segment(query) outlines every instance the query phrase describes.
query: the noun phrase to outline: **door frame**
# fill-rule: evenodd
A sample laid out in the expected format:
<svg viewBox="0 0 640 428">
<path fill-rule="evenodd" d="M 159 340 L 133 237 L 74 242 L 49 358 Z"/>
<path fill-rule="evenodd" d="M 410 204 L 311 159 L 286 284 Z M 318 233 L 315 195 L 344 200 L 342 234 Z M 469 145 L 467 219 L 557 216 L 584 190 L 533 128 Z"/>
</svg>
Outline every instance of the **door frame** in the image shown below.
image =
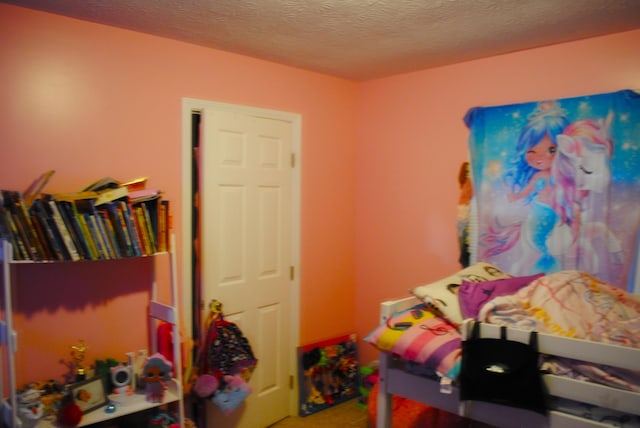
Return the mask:
<svg viewBox="0 0 640 428">
<path fill-rule="evenodd" d="M 192 174 L 192 128 L 191 114 L 209 108 L 263 116 L 268 118 L 283 120 L 292 123 L 292 172 L 291 219 L 291 266 L 294 273 L 291 280 L 290 323 L 289 333 L 291 338 L 290 361 L 290 378 L 294 381 L 289 396 L 289 415 L 297 414 L 298 387 L 297 370 L 297 356 L 296 349 L 300 341 L 300 280 L 301 276 L 300 253 L 301 195 L 302 146 L 301 141 L 302 118 L 300 114 L 233 104 L 189 98 L 182 98 L 182 210 L 181 233 L 182 255 L 182 272 L 183 324 L 187 332 L 193 332 L 192 313 L 194 309 L 202 310 L 203 308 L 193 308 L 192 303 L 193 294 L 192 289 L 191 267 L 193 262 L 192 239 Z"/>
</svg>

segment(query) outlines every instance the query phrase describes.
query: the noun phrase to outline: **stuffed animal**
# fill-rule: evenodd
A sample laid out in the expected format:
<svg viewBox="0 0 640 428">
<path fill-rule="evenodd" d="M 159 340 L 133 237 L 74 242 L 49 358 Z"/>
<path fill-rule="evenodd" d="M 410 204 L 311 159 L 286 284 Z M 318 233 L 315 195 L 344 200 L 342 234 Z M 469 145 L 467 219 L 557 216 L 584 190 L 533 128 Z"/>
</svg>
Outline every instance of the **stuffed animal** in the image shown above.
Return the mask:
<svg viewBox="0 0 640 428">
<path fill-rule="evenodd" d="M 41 402 L 41 391 L 31 388 L 19 394 L 18 399 L 18 413 L 23 420 L 29 420 L 34 421 L 43 417 L 43 408 Z"/>
<path fill-rule="evenodd" d="M 218 388 L 219 386 L 219 382 L 217 378 L 213 375 L 203 374 L 198 377 L 193 387 L 193 391 L 195 392 L 198 397 L 205 398 L 211 397 Z"/>
<path fill-rule="evenodd" d="M 252 391 L 250 385 L 244 381 L 242 377 L 238 375 L 233 376 L 229 375 L 223 376 L 224 387 L 214 393 L 211 401 L 219 407 L 225 415 L 229 415 L 234 410 L 243 402 Z"/>
<path fill-rule="evenodd" d="M 69 428 L 78 426 L 82 419 L 83 414 L 82 411 L 78 405 L 72 402 L 68 402 L 68 403 L 62 406 L 58 414 L 57 421 L 60 427 Z"/>
<path fill-rule="evenodd" d="M 146 400 L 153 403 L 159 403 L 163 401 L 166 389 L 167 389 L 167 383 L 171 378 L 173 364 L 169 361 L 160 353 L 156 353 L 149 357 L 148 357 L 141 377 L 145 383 Z"/>
</svg>

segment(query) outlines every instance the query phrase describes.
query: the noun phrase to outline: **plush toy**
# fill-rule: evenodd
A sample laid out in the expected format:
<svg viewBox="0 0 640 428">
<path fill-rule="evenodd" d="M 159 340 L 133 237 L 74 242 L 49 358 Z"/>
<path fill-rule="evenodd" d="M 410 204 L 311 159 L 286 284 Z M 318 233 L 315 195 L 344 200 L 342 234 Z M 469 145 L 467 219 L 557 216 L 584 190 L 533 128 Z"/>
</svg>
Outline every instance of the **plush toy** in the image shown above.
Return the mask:
<svg viewBox="0 0 640 428">
<path fill-rule="evenodd" d="M 149 357 L 148 357 L 141 377 L 145 384 L 146 400 L 153 403 L 158 403 L 163 401 L 165 392 L 167 388 L 167 381 L 171 379 L 171 374 L 173 366 L 171 362 L 166 359 L 162 354 L 156 353 Z"/>
<path fill-rule="evenodd" d="M 219 382 L 217 378 L 213 375 L 203 374 L 197 378 L 193 387 L 193 390 L 198 397 L 205 398 L 211 397 L 218 388 L 219 386 Z"/>
<path fill-rule="evenodd" d="M 175 418 L 170 415 L 164 411 L 161 411 L 150 419 L 148 425 L 149 428 L 166 428 L 179 427 L 179 424 L 177 424 Z"/>
<path fill-rule="evenodd" d="M 234 410 L 243 402 L 252 391 L 250 385 L 244 381 L 242 377 L 238 375 L 232 376 L 226 374 L 223 378 L 224 384 L 223 388 L 215 392 L 211 400 L 215 404 L 220 408 L 225 415 L 229 415 Z"/>
<path fill-rule="evenodd" d="M 359 389 L 360 393 L 360 396 L 358 400 L 358 407 L 365 409 L 367 408 L 369 397 L 374 386 L 378 381 L 379 377 L 378 368 L 378 364 L 376 360 L 369 366 L 365 366 L 361 367 L 360 372 L 362 383 Z"/>
<path fill-rule="evenodd" d="M 79 406 L 71 402 L 64 405 L 60 410 L 58 414 L 58 423 L 63 427 L 75 427 L 79 424 L 82 419 L 82 411 Z"/>
<path fill-rule="evenodd" d="M 43 417 L 43 408 L 41 402 L 41 391 L 33 388 L 30 388 L 19 394 L 18 399 L 18 413 L 23 420 L 30 420 L 34 421 Z"/>
</svg>

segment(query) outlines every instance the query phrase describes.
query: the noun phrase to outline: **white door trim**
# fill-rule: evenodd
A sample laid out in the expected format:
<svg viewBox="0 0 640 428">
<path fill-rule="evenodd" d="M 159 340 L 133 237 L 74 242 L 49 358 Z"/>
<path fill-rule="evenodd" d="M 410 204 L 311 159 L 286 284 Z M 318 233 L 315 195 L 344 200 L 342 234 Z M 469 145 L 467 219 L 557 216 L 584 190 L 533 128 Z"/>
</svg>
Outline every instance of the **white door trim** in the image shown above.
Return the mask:
<svg viewBox="0 0 640 428">
<path fill-rule="evenodd" d="M 182 212 L 182 244 L 183 324 L 188 332 L 192 331 L 191 314 L 194 309 L 191 304 L 192 298 L 192 289 L 183 285 L 191 284 L 191 269 L 193 253 L 191 236 L 192 222 L 191 212 L 192 206 L 192 163 L 191 118 L 192 113 L 201 111 L 208 108 L 258 115 L 263 115 L 269 118 L 285 120 L 292 124 L 292 151 L 295 161 L 295 165 L 292 169 L 292 188 L 291 263 L 295 273 L 291 282 L 291 313 L 290 336 L 294 345 L 290 351 L 290 375 L 294 380 L 290 396 L 289 415 L 297 414 L 298 385 L 297 378 L 297 358 L 295 346 L 299 346 L 300 328 L 300 282 L 301 274 L 300 255 L 301 193 L 302 147 L 301 140 L 302 118 L 300 114 L 267 109 L 187 98 L 182 98 Z"/>
</svg>

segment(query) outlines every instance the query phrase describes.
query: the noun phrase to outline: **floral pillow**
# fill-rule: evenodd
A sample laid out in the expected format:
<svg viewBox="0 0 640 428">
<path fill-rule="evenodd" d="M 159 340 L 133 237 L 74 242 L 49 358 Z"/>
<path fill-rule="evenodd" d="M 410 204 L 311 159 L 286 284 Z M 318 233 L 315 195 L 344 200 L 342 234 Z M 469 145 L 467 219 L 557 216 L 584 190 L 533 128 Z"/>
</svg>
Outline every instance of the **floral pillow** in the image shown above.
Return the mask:
<svg viewBox="0 0 640 428">
<path fill-rule="evenodd" d="M 412 290 L 413 295 L 428 305 L 432 306 L 451 322 L 457 326 L 461 325 L 464 319 L 462 314 L 458 297 L 458 289 L 463 281 L 478 283 L 498 279 L 510 278 L 511 276 L 498 268 L 486 262 L 478 262 L 450 276 L 429 284 L 418 286 Z"/>
<path fill-rule="evenodd" d="M 421 364 L 436 371 L 439 375 L 454 378 L 458 376 L 461 351 L 461 337 L 455 326 L 444 319 L 436 316 L 422 303 L 407 310 L 396 313 L 367 336 L 364 341 L 371 344 L 379 350 L 392 353 L 404 359 Z"/>
</svg>

